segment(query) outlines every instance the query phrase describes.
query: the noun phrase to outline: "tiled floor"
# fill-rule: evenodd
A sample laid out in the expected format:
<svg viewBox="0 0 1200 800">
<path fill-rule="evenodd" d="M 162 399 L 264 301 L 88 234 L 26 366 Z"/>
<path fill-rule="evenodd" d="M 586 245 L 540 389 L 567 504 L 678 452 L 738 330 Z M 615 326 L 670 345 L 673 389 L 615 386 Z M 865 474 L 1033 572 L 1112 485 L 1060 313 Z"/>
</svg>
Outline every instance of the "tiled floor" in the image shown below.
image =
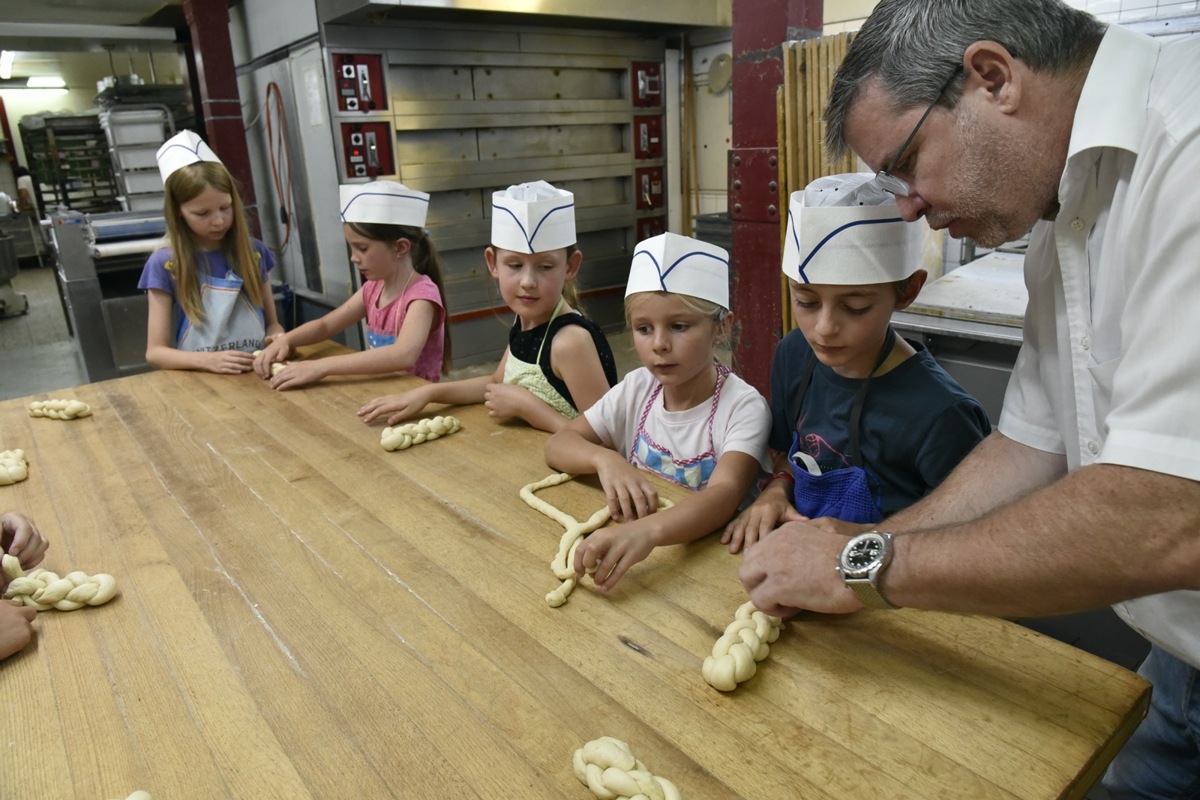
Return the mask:
<svg viewBox="0 0 1200 800">
<path fill-rule="evenodd" d="M 29 303 L 28 313 L 22 315 L 0 318 L 0 400 L 45 393 L 86 383 L 86 375 L 77 355 L 74 343 L 70 337 L 55 280 L 53 267 L 21 269 L 11 282 L 15 291 L 25 295 Z"/>
</svg>

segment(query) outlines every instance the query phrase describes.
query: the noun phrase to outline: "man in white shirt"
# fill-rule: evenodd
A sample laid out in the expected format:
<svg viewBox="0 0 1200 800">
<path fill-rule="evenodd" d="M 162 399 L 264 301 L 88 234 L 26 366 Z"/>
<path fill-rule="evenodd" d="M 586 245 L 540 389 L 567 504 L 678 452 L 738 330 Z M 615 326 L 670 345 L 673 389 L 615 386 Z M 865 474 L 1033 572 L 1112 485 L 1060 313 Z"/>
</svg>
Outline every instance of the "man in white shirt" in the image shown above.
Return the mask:
<svg viewBox="0 0 1200 800">
<path fill-rule="evenodd" d="M 749 550 L 740 575 L 757 607 L 772 614 L 800 608 L 829 612 L 853 612 L 871 598 L 901 606 L 1024 617 L 1070 613 L 1110 604 L 1154 645 L 1140 672 L 1154 683 L 1151 713 L 1112 766 L 1105 781 L 1112 797 L 1200 797 L 1200 448 L 1200 225 L 1194 199 L 1200 163 L 1200 37 L 1165 43 L 1103 24 L 1057 0 L 882 0 L 860 31 L 837 75 L 826 112 L 828 147 L 835 155 L 853 148 L 895 195 L 902 215 L 994 247 L 1032 231 L 1024 269 L 1030 295 L 1023 342 L 998 427 L 931 496 L 877 526 L 900 535 L 871 540 L 881 555 L 869 575 L 834 569 L 848 540 L 830 524 L 789 523 Z"/>
</svg>

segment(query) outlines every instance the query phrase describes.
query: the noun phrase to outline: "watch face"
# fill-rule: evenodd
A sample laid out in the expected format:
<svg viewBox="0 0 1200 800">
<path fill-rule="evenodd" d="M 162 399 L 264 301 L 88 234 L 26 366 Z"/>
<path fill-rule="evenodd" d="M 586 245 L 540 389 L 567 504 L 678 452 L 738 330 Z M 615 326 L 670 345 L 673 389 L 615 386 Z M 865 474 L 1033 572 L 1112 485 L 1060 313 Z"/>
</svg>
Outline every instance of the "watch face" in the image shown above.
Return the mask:
<svg viewBox="0 0 1200 800">
<path fill-rule="evenodd" d="M 853 537 L 847 544 L 840 557 L 840 567 L 847 574 L 853 576 L 864 576 L 872 569 L 878 567 L 884 557 L 885 547 L 885 540 L 879 533 L 869 532 Z"/>
</svg>

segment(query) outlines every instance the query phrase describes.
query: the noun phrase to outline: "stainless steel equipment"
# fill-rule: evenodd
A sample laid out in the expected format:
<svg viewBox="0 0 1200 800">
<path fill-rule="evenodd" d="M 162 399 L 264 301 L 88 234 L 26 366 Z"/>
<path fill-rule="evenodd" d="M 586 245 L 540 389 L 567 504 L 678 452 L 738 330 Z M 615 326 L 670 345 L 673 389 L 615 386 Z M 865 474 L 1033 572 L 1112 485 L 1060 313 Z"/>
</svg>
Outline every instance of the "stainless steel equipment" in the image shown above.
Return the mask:
<svg viewBox="0 0 1200 800">
<path fill-rule="evenodd" d="M 1005 392 L 1022 340 L 1022 325 L 1028 297 L 1023 278 L 1023 255 L 993 252 L 955 269 L 925 287 L 909 310 L 893 314 L 893 324 L 900 335 L 922 342 L 952 377 L 981 402 L 994 426 L 998 422 Z"/>
<path fill-rule="evenodd" d="M 121 212 L 102 214 L 83 214 L 69 210 L 61 210 L 52 217 L 51 229 L 56 255 L 56 268 L 64 310 L 89 382 L 110 379 L 148 370 L 145 358 L 147 311 L 146 300 L 137 283 L 148 254 L 161 245 L 165 231 L 165 221 L 161 212 Z"/>
<path fill-rule="evenodd" d="M 26 313 L 28 309 L 28 302 L 25 295 L 17 293 L 12 287 L 12 279 L 17 276 L 19 269 L 18 257 L 14 238 L 0 231 L 0 317 L 14 316 Z M 0 220 L 10 220 L 16 215 L 10 198 L 0 191 Z"/>
</svg>

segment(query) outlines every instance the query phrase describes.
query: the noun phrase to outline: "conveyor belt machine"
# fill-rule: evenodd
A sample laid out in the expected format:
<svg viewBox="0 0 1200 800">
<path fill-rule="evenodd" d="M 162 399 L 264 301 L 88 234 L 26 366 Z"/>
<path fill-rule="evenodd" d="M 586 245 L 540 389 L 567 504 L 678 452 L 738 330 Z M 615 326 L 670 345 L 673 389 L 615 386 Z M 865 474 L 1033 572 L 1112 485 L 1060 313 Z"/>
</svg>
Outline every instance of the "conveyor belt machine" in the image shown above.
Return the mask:
<svg viewBox="0 0 1200 800">
<path fill-rule="evenodd" d="M 64 310 L 89 382 L 111 379 L 148 370 L 145 360 L 147 309 L 145 295 L 136 286 L 148 255 L 163 244 L 165 220 L 161 212 L 125 212 L 85 214 L 65 209 L 54 213 L 51 227 L 56 255 L 56 269 Z"/>
</svg>

